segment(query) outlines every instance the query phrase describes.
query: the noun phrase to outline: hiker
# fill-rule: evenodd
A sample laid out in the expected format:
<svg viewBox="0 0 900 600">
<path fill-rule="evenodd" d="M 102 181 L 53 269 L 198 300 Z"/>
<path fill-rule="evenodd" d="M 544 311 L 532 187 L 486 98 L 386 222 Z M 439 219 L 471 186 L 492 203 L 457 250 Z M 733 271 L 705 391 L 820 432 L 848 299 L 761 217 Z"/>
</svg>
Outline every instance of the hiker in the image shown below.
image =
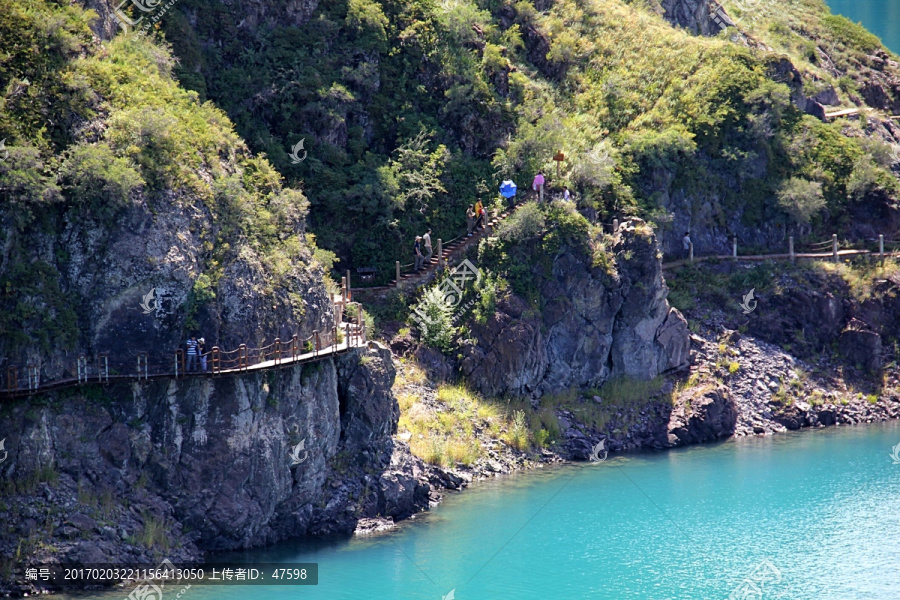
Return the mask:
<svg viewBox="0 0 900 600">
<path fill-rule="evenodd" d="M 542 193 L 543 187 L 545 183 L 545 179 L 542 170 L 534 177 L 532 186 L 534 191 L 538 194 L 539 200 L 542 200 L 543 195 Z"/>
<path fill-rule="evenodd" d="M 433 247 L 432 249 L 431 233 L 432 231 L 430 227 L 422 237 L 424 244 L 425 251 L 424 264 L 430 264 L 430 261 L 433 254 Z"/>
<path fill-rule="evenodd" d="M 207 370 L 207 357 L 205 345 L 205 338 L 202 337 L 197 340 L 198 348 L 198 353 L 200 365 L 200 370 L 205 373 Z"/>
<path fill-rule="evenodd" d="M 568 187 L 564 186 L 563 194 L 563 198 L 565 201 L 569 201 L 571 197 L 571 195 Z"/>
<path fill-rule="evenodd" d="M 690 258 L 690 251 L 692 244 L 692 242 L 688 232 L 685 233 L 683 240 L 683 246 L 685 254 L 685 258 Z"/>
<path fill-rule="evenodd" d="M 424 257 L 422 253 L 421 242 L 423 237 L 419 236 L 416 236 L 414 249 L 415 257 L 415 262 L 414 271 L 418 272 L 422 268 L 424 261 Z"/>
<path fill-rule="evenodd" d="M 475 226 L 475 218 L 476 216 L 474 208 L 472 204 L 470 204 L 466 212 L 467 222 L 467 237 L 471 237 L 473 234 L 473 230 Z"/>
<path fill-rule="evenodd" d="M 195 370 L 198 356 L 198 342 L 195 335 L 191 335 L 189 339 L 186 343 L 186 356 L 187 354 L 186 372 L 191 372 Z"/>
<path fill-rule="evenodd" d="M 475 229 L 478 230 L 483 226 L 484 222 L 484 210 L 483 205 L 480 199 L 478 199 L 475 205 L 475 210 L 476 218 Z"/>
</svg>

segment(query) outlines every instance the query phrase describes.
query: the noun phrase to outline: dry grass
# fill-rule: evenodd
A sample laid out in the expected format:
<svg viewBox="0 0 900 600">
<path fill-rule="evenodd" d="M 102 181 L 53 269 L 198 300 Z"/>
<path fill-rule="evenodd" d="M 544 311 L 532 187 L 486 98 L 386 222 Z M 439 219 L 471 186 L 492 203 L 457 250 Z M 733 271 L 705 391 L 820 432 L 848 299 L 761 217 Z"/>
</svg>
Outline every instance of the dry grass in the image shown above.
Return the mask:
<svg viewBox="0 0 900 600">
<path fill-rule="evenodd" d="M 900 274 L 900 265 L 896 260 L 885 260 L 883 265 L 878 261 L 843 262 L 837 263 L 821 261 L 815 265 L 825 273 L 838 275 L 847 283 L 854 298 L 861 302 L 873 298 L 873 283 L 880 279 L 886 279 Z"/>
<path fill-rule="evenodd" d="M 438 407 L 426 405 L 415 393 L 397 392 L 401 413 L 398 430 L 401 434 L 408 433 L 411 452 L 429 463 L 446 467 L 461 465 L 470 466 L 486 454 L 479 436 L 502 441 L 519 450 L 524 450 L 529 447 L 531 438 L 524 414 L 518 418 L 508 418 L 498 406 L 463 386 L 442 384 L 437 387 Z M 418 375 L 413 370 L 413 378 Z"/>
</svg>

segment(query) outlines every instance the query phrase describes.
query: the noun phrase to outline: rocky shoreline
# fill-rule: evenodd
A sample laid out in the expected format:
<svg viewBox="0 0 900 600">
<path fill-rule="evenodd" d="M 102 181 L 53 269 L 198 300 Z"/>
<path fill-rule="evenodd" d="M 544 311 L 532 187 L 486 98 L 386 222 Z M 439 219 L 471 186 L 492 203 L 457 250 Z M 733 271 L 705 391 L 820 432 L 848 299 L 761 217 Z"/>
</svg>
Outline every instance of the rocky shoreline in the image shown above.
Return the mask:
<svg viewBox="0 0 900 600">
<path fill-rule="evenodd" d="M 859 391 L 839 377 L 823 375 L 843 370 L 824 358 L 813 365 L 792 356 L 779 347 L 740 332 L 712 326 L 691 337 L 691 366 L 668 374 L 655 398 L 637 410 L 618 410 L 603 431 L 583 424 L 573 412 L 562 409 L 557 411 L 562 437 L 556 445 L 536 451 L 521 452 L 483 434 L 478 441 L 488 449 L 486 456 L 469 466 L 459 464 L 450 469 L 431 465 L 412 455 L 403 436 L 396 436 L 394 459 L 429 489 L 430 506 L 435 506 L 447 490 L 461 490 L 480 481 L 550 464 L 589 460 L 593 447 L 603 440 L 610 453 L 659 450 L 737 437 L 773 435 L 796 429 L 881 422 L 900 418 L 900 377 L 893 367 L 884 371 L 882 392 L 876 397 Z M 414 390 L 432 410 L 442 410 L 433 384 L 418 384 Z M 356 529 L 357 535 L 392 530 L 394 522 L 375 519 Z M 405 366 L 395 358 L 395 369 L 402 370 Z"/>
</svg>

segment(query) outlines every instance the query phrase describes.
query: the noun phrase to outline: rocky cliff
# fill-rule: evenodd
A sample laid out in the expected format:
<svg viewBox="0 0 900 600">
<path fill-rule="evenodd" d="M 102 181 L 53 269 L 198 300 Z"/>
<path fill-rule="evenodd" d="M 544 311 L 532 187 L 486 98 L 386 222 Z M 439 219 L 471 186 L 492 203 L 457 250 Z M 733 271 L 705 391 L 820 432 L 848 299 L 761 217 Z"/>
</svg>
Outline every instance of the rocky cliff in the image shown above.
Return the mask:
<svg viewBox="0 0 900 600">
<path fill-rule="evenodd" d="M 0 535 L 0 557 L 9 562 L 17 551 L 37 562 L 50 561 L 147 563 L 165 556 L 196 560 L 204 551 L 247 548 L 307 534 L 352 533 L 359 521 L 371 517 L 401 519 L 428 506 L 430 487 L 416 478 L 418 460 L 396 457 L 391 437 L 400 411 L 391 392 L 394 374 L 390 352 L 373 342 L 368 348 L 314 364 L 250 375 L 87 388 L 1 406 L 8 457 L 0 466 L 3 523 Z M 5 589 L 16 587 L 7 579 Z"/>
<path fill-rule="evenodd" d="M 643 222 L 636 220 L 622 224 L 609 249 L 615 259 L 607 268 L 593 265 L 591 256 L 567 246 L 554 255 L 549 269 L 540 264 L 533 267 L 534 284 L 542 304 L 541 310 L 532 310 L 522 298 L 512 293 L 499 303 L 497 312 L 482 324 L 472 323 L 473 342 L 463 347 L 460 371 L 473 386 L 488 396 L 519 395 L 539 396 L 575 387 L 598 386 L 608 379 L 620 377 L 647 379 L 687 364 L 689 343 L 686 320 L 666 302 L 667 288 L 662 275 L 656 239 Z"/>
</svg>

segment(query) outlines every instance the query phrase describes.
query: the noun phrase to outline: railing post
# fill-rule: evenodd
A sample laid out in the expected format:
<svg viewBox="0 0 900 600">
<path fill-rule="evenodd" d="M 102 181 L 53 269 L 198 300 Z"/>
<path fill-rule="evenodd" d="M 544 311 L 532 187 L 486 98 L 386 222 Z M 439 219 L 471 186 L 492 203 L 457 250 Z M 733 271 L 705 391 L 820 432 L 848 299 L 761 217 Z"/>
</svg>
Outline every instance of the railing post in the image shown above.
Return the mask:
<svg viewBox="0 0 900 600">
<path fill-rule="evenodd" d="M 181 349 L 177 349 L 175 353 L 175 378 L 177 379 L 181 376 L 183 376 L 184 370 L 184 351 Z"/>
<path fill-rule="evenodd" d="M 400 283 L 400 278 L 401 272 L 400 261 L 396 261 L 395 265 L 396 269 L 396 287 L 398 287 L 399 289 Z"/>
<path fill-rule="evenodd" d="M 732 240 L 733 241 L 732 248 L 732 255 L 733 259 L 736 259 L 738 255 L 737 252 L 737 236 L 735 235 Z"/>
<path fill-rule="evenodd" d="M 98 378 L 100 382 L 109 382 L 109 376 L 108 353 L 100 353 L 98 356 Z"/>
<path fill-rule="evenodd" d="M 884 235 L 880 233 L 879 238 L 879 250 L 880 260 L 883 265 L 884 261 Z"/>
<path fill-rule="evenodd" d="M 218 373 L 221 369 L 221 352 L 219 346 L 214 346 L 211 351 L 210 357 L 211 361 L 211 369 L 213 373 Z"/>
<path fill-rule="evenodd" d="M 77 361 L 77 375 L 79 384 L 83 383 L 87 383 L 88 378 L 87 365 L 87 359 L 85 354 L 79 354 Z"/>
<path fill-rule="evenodd" d="M 332 336 L 332 345 L 331 343 L 332 354 L 336 353 L 337 349 L 337 335 L 338 327 L 336 323 L 333 328 Z"/>
<path fill-rule="evenodd" d="M 39 385 L 39 370 L 37 365 L 33 363 L 27 365 L 26 369 L 28 388 L 30 392 L 36 392 Z"/>
<path fill-rule="evenodd" d="M 246 344 L 240 344 L 238 352 L 239 370 L 246 370 L 248 366 L 248 352 Z"/>
<path fill-rule="evenodd" d="M 138 380 L 142 379 L 147 380 L 149 375 L 148 370 L 148 354 L 145 352 L 139 352 L 137 356 L 137 374 Z"/>
<path fill-rule="evenodd" d="M 791 262 L 795 261 L 794 239 L 794 237 L 790 235 L 789 240 L 789 254 Z"/>
<path fill-rule="evenodd" d="M 440 271 L 443 267 L 443 252 L 442 239 L 438 237 L 437 243 L 438 241 L 438 254 L 437 269 Z"/>
<path fill-rule="evenodd" d="M 346 302 L 352 301 L 352 292 L 351 275 L 351 271 L 348 269 L 346 272 Z"/>
<path fill-rule="evenodd" d="M 832 239 L 833 261 L 838 263 L 838 245 L 837 234 L 833 234 Z"/>
<path fill-rule="evenodd" d="M 7 389 L 10 394 L 14 393 L 18 389 L 18 385 L 17 366 L 9 366 L 7 369 Z"/>
<path fill-rule="evenodd" d="M 281 343 L 280 338 L 276 338 L 274 345 L 274 361 L 276 365 L 281 363 Z"/>
<path fill-rule="evenodd" d="M 689 258 L 690 262 L 694 262 L 694 246 L 693 242 L 689 242 Z"/>
<path fill-rule="evenodd" d="M 300 354 L 299 343 L 299 339 L 297 334 L 294 334 L 292 338 L 292 360 L 296 360 Z"/>
<path fill-rule="evenodd" d="M 346 306 L 348 293 L 347 292 L 347 278 L 342 276 L 341 295 L 341 307 L 342 311 Z"/>
<path fill-rule="evenodd" d="M 314 355 L 317 356 L 319 352 L 321 343 L 319 330 L 314 330 Z"/>
</svg>

